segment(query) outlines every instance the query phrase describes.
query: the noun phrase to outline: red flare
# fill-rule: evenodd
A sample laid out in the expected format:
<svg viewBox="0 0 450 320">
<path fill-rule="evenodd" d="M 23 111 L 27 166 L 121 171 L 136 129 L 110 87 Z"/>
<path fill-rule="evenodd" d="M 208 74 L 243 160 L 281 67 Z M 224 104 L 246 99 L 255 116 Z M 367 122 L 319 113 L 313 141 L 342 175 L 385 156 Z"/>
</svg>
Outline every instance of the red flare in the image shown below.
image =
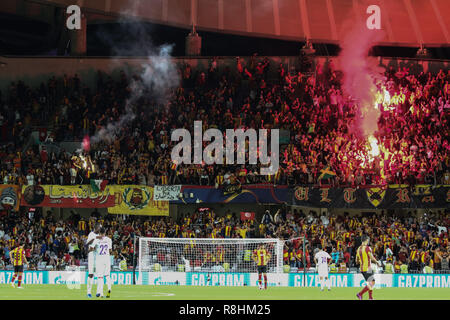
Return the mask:
<svg viewBox="0 0 450 320">
<path fill-rule="evenodd" d="M 88 135 L 87 135 L 83 138 L 82 145 L 84 151 L 89 151 L 90 149 L 90 139 Z"/>
</svg>

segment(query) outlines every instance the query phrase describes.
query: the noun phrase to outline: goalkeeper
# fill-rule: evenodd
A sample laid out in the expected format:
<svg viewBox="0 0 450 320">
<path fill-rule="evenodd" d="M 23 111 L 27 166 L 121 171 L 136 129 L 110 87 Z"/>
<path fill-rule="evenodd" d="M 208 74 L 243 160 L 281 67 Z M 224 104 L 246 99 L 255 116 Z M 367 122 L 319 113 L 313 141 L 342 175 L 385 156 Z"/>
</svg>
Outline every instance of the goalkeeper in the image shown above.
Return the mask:
<svg viewBox="0 0 450 320">
<path fill-rule="evenodd" d="M 258 280 L 259 290 L 263 289 L 262 282 L 262 275 L 264 278 L 264 289 L 267 289 L 267 264 L 270 260 L 271 256 L 269 252 L 268 252 L 263 244 L 260 244 L 258 248 L 259 249 L 254 250 L 253 255 L 253 259 L 257 265 L 258 276 Z"/>
</svg>

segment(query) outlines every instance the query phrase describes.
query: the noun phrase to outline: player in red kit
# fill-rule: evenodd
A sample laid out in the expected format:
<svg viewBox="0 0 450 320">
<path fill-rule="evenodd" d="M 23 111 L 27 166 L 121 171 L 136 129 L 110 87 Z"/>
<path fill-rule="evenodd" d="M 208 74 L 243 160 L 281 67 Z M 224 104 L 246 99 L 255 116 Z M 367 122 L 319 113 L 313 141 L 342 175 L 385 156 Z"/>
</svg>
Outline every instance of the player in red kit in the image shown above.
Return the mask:
<svg viewBox="0 0 450 320">
<path fill-rule="evenodd" d="M 359 269 L 363 276 L 366 282 L 366 286 L 364 287 L 362 291 L 357 294 L 357 299 L 362 300 L 364 295 L 368 290 L 369 294 L 369 300 L 373 300 L 372 292 L 375 284 L 375 279 L 372 272 L 371 267 L 371 261 L 380 265 L 382 264 L 373 257 L 372 251 L 369 245 L 369 237 L 365 235 L 362 238 L 362 245 L 358 248 L 356 258 L 356 263 L 360 265 Z"/>
<path fill-rule="evenodd" d="M 258 248 L 257 250 L 254 250 L 253 255 L 253 259 L 257 265 L 258 275 L 258 279 L 259 289 L 263 289 L 262 284 L 262 275 L 264 278 L 264 289 L 267 289 L 267 264 L 270 260 L 271 256 L 269 252 L 268 252 L 263 244 L 261 244 Z"/>
</svg>

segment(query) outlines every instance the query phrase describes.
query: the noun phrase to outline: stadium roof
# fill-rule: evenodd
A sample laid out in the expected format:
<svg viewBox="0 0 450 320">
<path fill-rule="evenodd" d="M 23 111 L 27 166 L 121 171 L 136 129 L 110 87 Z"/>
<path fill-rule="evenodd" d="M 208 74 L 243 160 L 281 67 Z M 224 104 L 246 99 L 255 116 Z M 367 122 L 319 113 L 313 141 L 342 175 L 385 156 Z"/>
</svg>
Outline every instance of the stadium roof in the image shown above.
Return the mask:
<svg viewBox="0 0 450 320">
<path fill-rule="evenodd" d="M 277 38 L 289 40 L 303 40 L 309 37 L 313 42 L 338 43 L 343 39 L 343 24 L 349 19 L 366 19 L 370 16 L 366 11 L 368 6 L 374 4 L 380 6 L 382 27 L 385 31 L 385 38 L 379 45 L 408 46 L 418 46 L 422 43 L 426 46 L 448 46 L 450 42 L 450 11 L 449 0 L 257 0 L 47 0 L 27 0 L 32 2 L 51 3 L 63 6 L 77 4 L 83 7 L 85 11 L 102 15 L 114 16 L 120 14 L 135 15 L 152 22 L 174 26 L 190 28 L 194 23 L 199 30 L 221 32 L 235 34 Z"/>
</svg>

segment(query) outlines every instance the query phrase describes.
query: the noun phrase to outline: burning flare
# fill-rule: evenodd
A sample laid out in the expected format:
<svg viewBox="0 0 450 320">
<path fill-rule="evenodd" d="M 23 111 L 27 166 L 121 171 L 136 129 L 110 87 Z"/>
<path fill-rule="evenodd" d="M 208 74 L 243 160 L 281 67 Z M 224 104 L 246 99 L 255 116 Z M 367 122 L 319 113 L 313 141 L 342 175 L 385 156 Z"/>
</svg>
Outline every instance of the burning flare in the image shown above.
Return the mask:
<svg viewBox="0 0 450 320">
<path fill-rule="evenodd" d="M 82 155 L 80 155 L 80 158 L 82 162 L 83 168 L 85 169 L 87 168 L 87 164 L 86 157 L 85 157 Z"/>
<path fill-rule="evenodd" d="M 368 139 L 370 146 L 370 160 L 373 161 L 373 157 L 374 158 L 380 155 L 380 152 L 377 139 L 372 135 L 369 135 Z"/>
</svg>

